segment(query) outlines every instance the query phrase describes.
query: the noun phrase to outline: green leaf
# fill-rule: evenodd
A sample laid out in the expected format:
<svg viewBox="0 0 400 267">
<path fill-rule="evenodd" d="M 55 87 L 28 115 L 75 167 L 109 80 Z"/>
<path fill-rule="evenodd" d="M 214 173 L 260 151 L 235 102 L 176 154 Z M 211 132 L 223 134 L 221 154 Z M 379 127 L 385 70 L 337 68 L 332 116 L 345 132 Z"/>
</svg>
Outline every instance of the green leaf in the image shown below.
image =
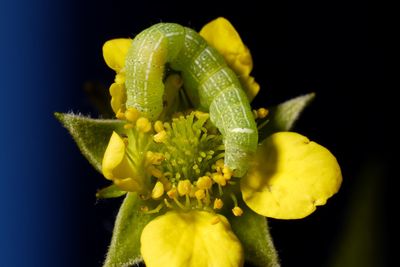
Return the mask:
<svg viewBox="0 0 400 267">
<path fill-rule="evenodd" d="M 96 193 L 96 197 L 100 199 L 109 198 L 116 198 L 124 195 L 128 192 L 122 190 L 115 185 L 116 184 L 111 184 L 111 185 L 100 190 Z"/>
<path fill-rule="evenodd" d="M 258 267 L 275 267 L 280 266 L 279 263 L 277 253 L 273 244 L 269 231 L 266 218 L 253 212 L 243 203 L 241 206 L 244 212 L 243 212 L 242 216 L 238 217 L 232 215 L 228 216 L 233 230 L 243 245 L 246 262 L 250 263 Z"/>
<path fill-rule="evenodd" d="M 112 120 L 94 119 L 73 114 L 55 113 L 55 116 L 70 133 L 77 144 L 82 153 L 95 168 L 97 170 L 101 173 L 101 167 L 102 159 L 110 138 L 113 131 L 122 132 L 124 123 L 118 120 Z"/>
<path fill-rule="evenodd" d="M 158 214 L 145 214 L 140 211 L 140 207 L 144 205 L 142 201 L 136 193 L 128 193 L 124 201 L 121 206 L 115 222 L 111 243 L 103 267 L 118 267 L 131 266 L 142 261 L 140 250 L 140 239 L 143 228 Z"/>
<path fill-rule="evenodd" d="M 281 131 L 287 131 L 292 128 L 299 117 L 301 113 L 311 102 L 315 97 L 315 93 L 308 93 L 310 94 L 303 95 L 284 102 L 276 106 L 269 109 L 269 114 L 266 119 L 269 122 L 263 128 L 259 129 L 259 140 L 261 141 L 273 133 Z"/>
</svg>

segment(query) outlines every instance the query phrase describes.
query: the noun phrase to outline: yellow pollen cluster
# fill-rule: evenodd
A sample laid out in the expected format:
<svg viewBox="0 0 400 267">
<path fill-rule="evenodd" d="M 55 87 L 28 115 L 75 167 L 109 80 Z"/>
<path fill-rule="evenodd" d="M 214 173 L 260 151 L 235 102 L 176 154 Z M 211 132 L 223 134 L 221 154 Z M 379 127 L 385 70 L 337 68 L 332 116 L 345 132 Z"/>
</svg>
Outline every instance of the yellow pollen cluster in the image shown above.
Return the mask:
<svg viewBox="0 0 400 267">
<path fill-rule="evenodd" d="M 253 114 L 255 119 L 262 119 L 266 118 L 269 113 L 269 110 L 265 108 L 260 108 L 256 110 L 253 110 Z"/>
</svg>

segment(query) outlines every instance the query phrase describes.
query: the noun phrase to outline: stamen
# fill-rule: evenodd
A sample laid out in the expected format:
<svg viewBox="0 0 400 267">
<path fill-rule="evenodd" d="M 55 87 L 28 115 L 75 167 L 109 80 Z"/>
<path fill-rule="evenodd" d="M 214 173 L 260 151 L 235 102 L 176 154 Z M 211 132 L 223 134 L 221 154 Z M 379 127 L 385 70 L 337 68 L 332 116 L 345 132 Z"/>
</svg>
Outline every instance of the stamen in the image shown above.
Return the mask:
<svg viewBox="0 0 400 267">
<path fill-rule="evenodd" d="M 269 113 L 269 110 L 268 110 L 264 108 L 259 108 L 257 111 L 258 118 L 262 119 L 266 117 Z"/>
<path fill-rule="evenodd" d="M 165 130 L 163 130 L 161 131 L 156 134 L 155 134 L 153 138 L 156 143 L 161 143 L 165 142 L 166 138 L 167 138 L 167 134 Z"/>
<path fill-rule="evenodd" d="M 232 213 L 236 216 L 238 217 L 242 215 L 243 213 L 243 211 L 240 207 L 236 206 L 232 209 Z"/>
<path fill-rule="evenodd" d="M 173 208 L 173 206 L 169 203 L 168 199 L 164 198 L 164 202 L 167 207 L 169 208 Z"/>
<path fill-rule="evenodd" d="M 178 188 L 177 186 L 178 192 L 180 196 L 187 195 L 189 194 L 191 190 L 191 185 L 192 187 L 190 180 L 182 180 L 178 182 Z"/>
<path fill-rule="evenodd" d="M 155 209 L 148 211 L 143 212 L 146 214 L 152 214 L 157 213 L 163 208 L 164 204 L 161 202 Z"/>
<path fill-rule="evenodd" d="M 212 178 L 217 184 L 221 186 L 225 186 L 226 185 L 226 181 L 224 177 L 221 173 L 212 173 Z"/>
<path fill-rule="evenodd" d="M 136 122 L 136 126 L 137 130 L 141 132 L 146 133 L 150 131 L 152 127 L 151 124 L 148 119 L 144 117 L 139 117 Z"/>
<path fill-rule="evenodd" d="M 197 180 L 196 185 L 199 189 L 210 189 L 212 185 L 212 181 L 210 177 L 208 176 L 203 176 L 201 177 Z"/>
<path fill-rule="evenodd" d="M 233 174 L 233 173 L 228 166 L 224 166 L 222 170 L 224 179 L 226 180 L 230 180 Z"/>
<path fill-rule="evenodd" d="M 232 212 L 236 217 L 237 215 L 237 217 L 242 215 L 243 214 L 243 210 L 238 206 L 238 202 L 236 197 L 232 192 L 230 195 L 234 203 L 234 209 L 233 207 Z"/>
<path fill-rule="evenodd" d="M 214 202 L 213 208 L 216 209 L 220 209 L 222 208 L 224 203 L 223 202 L 220 198 L 216 198 Z"/>
<path fill-rule="evenodd" d="M 168 197 L 171 197 L 169 198 L 173 199 L 177 197 L 177 191 L 175 187 L 171 188 L 167 193 Z"/>
<path fill-rule="evenodd" d="M 158 122 L 157 120 L 154 124 L 154 130 L 158 133 L 159 133 L 164 130 L 164 127 L 163 122 L 158 120 Z"/>
<path fill-rule="evenodd" d="M 125 111 L 125 115 L 124 113 L 126 120 L 127 120 L 133 123 L 135 123 L 140 116 L 140 112 L 137 109 L 133 108 L 129 108 Z"/>
<path fill-rule="evenodd" d="M 202 201 L 205 197 L 205 191 L 203 190 L 198 190 L 195 192 L 195 196 L 196 198 L 198 203 L 198 207 L 201 208 L 203 207 L 203 205 Z"/>
<path fill-rule="evenodd" d="M 236 196 L 232 193 L 231 192 L 230 196 L 234 203 L 234 206 L 238 206 L 238 202 Z"/>
<path fill-rule="evenodd" d="M 172 199 L 174 200 L 174 201 L 177 206 L 182 209 L 186 209 L 186 207 L 181 203 L 180 202 L 176 197 Z"/>
<path fill-rule="evenodd" d="M 206 195 L 205 196 L 205 191 L 201 189 L 199 191 L 198 189 L 195 193 L 195 197 L 199 200 L 200 200 L 204 199 Z"/>
</svg>

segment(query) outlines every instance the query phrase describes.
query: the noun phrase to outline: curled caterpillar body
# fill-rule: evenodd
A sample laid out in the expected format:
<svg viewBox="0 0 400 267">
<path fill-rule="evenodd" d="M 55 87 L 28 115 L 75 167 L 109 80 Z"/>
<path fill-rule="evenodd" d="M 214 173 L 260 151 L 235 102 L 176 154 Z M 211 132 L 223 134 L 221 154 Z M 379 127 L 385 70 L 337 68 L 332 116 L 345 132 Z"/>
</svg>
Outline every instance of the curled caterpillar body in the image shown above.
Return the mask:
<svg viewBox="0 0 400 267">
<path fill-rule="evenodd" d="M 204 39 L 195 31 L 177 24 L 169 23 L 159 23 L 143 31 L 135 37 L 128 52 L 125 65 L 126 71 L 127 107 L 133 107 L 139 110 L 152 120 L 157 119 L 163 109 L 163 99 L 164 89 L 163 78 L 166 64 L 169 63 L 171 68 L 182 73 L 185 91 L 195 107 L 201 110 L 209 111 L 211 120 L 217 127 L 224 137 L 225 155 L 225 164 L 234 171 L 235 176 L 240 177 L 244 175 L 248 167 L 248 157 L 257 150 L 258 138 L 257 127 L 247 98 L 235 73 L 228 67 L 223 58 L 215 49 L 208 45 Z"/>
</svg>

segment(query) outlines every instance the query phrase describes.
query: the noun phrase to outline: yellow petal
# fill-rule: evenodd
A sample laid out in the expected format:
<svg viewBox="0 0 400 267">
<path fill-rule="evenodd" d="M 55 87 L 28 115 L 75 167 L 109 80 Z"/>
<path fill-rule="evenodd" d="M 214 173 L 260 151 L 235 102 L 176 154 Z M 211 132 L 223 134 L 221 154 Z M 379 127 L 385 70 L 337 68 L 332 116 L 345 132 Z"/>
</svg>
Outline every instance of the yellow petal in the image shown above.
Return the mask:
<svg viewBox="0 0 400 267">
<path fill-rule="evenodd" d="M 339 189 L 342 181 L 341 171 L 335 157 L 324 147 L 314 142 L 310 142 L 307 138 L 299 134 L 290 132 L 280 132 L 272 135 L 265 140 L 258 148 L 256 155 L 246 176 L 241 179 L 241 189 L 244 200 L 248 206 L 256 212 L 264 216 L 282 219 L 295 219 L 302 218 L 312 213 L 318 205 L 324 205 L 329 197 L 336 193 Z"/>
<path fill-rule="evenodd" d="M 229 59 L 232 60 L 236 59 L 236 55 L 243 54 L 247 52 L 249 54 L 247 49 L 243 43 L 239 35 L 235 29 L 229 21 L 222 17 L 220 17 L 212 21 L 207 24 L 201 29 L 200 34 L 209 44 L 219 51 L 222 55 L 231 56 L 235 55 L 235 57 Z M 251 61 L 246 63 L 252 62 Z"/>
<path fill-rule="evenodd" d="M 245 90 L 248 100 L 251 102 L 255 97 L 258 93 L 260 89 L 260 85 L 255 81 L 254 77 L 250 76 L 245 77 L 241 78 L 240 79 L 241 83 L 246 90 Z"/>
<path fill-rule="evenodd" d="M 117 72 L 121 71 L 125 64 L 125 58 L 129 48 L 131 46 L 132 40 L 133 39 L 125 39 L 122 38 L 118 39 L 113 39 L 106 42 L 103 46 L 103 56 L 106 63 L 109 67 Z"/>
<path fill-rule="evenodd" d="M 191 211 L 187 212 L 179 211 L 170 211 L 156 218 L 146 225 L 141 236 L 141 253 L 147 267 L 153 267 L 165 266 L 174 267 L 235 267 L 242 266 L 244 259 L 242 246 L 232 230 L 228 221 L 224 216 L 202 211 Z"/>
<path fill-rule="evenodd" d="M 138 174 L 136 170 L 132 168 L 131 164 L 130 164 L 126 155 L 125 146 L 126 148 L 124 141 L 117 133 L 113 132 L 108 145 L 105 152 L 102 163 L 102 171 L 104 176 L 109 180 L 113 180 L 116 185 L 122 189 L 126 191 L 134 192 L 138 192 L 143 190 L 143 179 L 142 175 Z"/>
<path fill-rule="evenodd" d="M 255 82 L 253 77 L 249 76 L 253 66 L 252 56 L 249 50 L 242 41 L 238 33 L 229 21 L 224 18 L 220 17 L 207 24 L 201 29 L 200 34 L 203 38 L 223 56 L 229 67 L 233 69 L 238 76 L 246 92 L 250 101 L 255 97 L 259 90 L 259 85 Z"/>
<path fill-rule="evenodd" d="M 126 101 L 126 93 L 125 86 L 124 84 L 114 83 L 110 86 L 109 90 L 111 95 L 111 106 L 116 115 L 117 114 L 119 110 L 123 111 Z"/>
</svg>

